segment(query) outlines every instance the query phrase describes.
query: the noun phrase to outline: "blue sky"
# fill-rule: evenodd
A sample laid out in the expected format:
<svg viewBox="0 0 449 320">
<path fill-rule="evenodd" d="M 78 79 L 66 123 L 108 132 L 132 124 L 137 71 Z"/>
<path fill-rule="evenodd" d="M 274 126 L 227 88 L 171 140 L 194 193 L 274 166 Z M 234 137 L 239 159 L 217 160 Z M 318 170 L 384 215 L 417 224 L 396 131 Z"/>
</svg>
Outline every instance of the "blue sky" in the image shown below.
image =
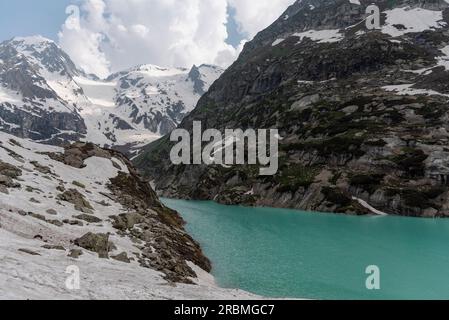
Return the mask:
<svg viewBox="0 0 449 320">
<path fill-rule="evenodd" d="M 78 66 L 87 72 L 96 74 L 101 77 L 141 64 L 153 64 L 165 67 L 182 67 L 189 68 L 193 65 L 213 64 L 226 68 L 238 57 L 245 41 L 249 40 L 279 17 L 294 0 L 257 0 L 256 5 L 254 0 L 146 0 L 142 1 L 110 0 L 0 0 L 0 42 L 18 36 L 41 35 L 56 41 Z M 80 20 L 73 17 L 64 24 L 67 19 L 66 8 L 72 4 L 82 5 Z M 222 24 L 227 26 L 227 34 Z"/>
<path fill-rule="evenodd" d="M 39 34 L 52 39 L 56 39 L 60 27 L 65 20 L 65 8 L 73 1 L 69 0 L 43 0 L 39 1 L 33 0 L 14 0 L 12 1 L 0 1 L 0 41 L 6 40 L 16 36 L 25 36 Z"/>
<path fill-rule="evenodd" d="M 0 42 L 16 36 L 26 36 L 38 34 L 51 39 L 56 40 L 60 27 L 66 19 L 65 8 L 70 4 L 77 2 L 73 0 L 12 0 L 8 1 L 0 1 Z M 229 37 L 228 43 L 235 46 L 239 44 L 244 37 L 239 33 L 237 25 L 233 19 L 231 19 L 228 28 Z M 229 14 L 232 18 L 235 13 L 234 9 L 230 8 Z"/>
</svg>

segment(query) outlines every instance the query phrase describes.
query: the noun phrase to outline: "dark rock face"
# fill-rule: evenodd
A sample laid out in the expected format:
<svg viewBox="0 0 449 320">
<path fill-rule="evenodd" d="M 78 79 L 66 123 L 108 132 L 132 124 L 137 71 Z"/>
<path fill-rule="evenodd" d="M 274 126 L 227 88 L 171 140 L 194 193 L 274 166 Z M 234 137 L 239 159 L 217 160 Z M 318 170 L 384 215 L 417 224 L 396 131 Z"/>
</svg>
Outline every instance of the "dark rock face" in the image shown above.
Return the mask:
<svg viewBox="0 0 449 320">
<path fill-rule="evenodd" d="M 120 234 L 131 234 L 138 241 L 143 242 L 141 253 L 137 258 L 141 266 L 155 269 L 164 273 L 169 281 L 185 283 L 191 283 L 190 279 L 196 276 L 194 271 L 187 265 L 186 261 L 190 261 L 208 272 L 211 270 L 211 263 L 203 254 L 200 247 L 184 230 L 184 221 L 176 212 L 162 205 L 159 201 L 156 194 L 147 183 L 139 178 L 136 171 L 131 170 L 129 174 L 121 172 L 117 177 L 112 179 L 108 187 L 111 191 L 115 200 L 127 208 L 130 212 L 116 216 L 111 216 L 114 228 L 118 230 Z"/>
<path fill-rule="evenodd" d="M 84 121 L 78 114 L 65 112 L 45 112 L 38 108 L 18 108 L 9 104 L 0 104 L 0 117 L 4 122 L 3 127 L 4 131 L 19 137 L 42 141 L 54 145 L 62 145 L 68 141 L 75 141 L 80 139 L 86 132 Z M 66 133 L 63 131 L 68 131 L 73 133 Z"/>
<path fill-rule="evenodd" d="M 280 167 L 276 176 L 264 177 L 258 176 L 258 166 L 236 166 L 229 168 L 218 166 L 176 166 L 171 164 L 169 154 L 172 145 L 168 136 L 146 147 L 145 151 L 134 163 L 155 183 L 158 190 L 164 196 L 191 199 L 213 199 L 222 203 L 295 208 L 305 210 L 359 214 L 372 213 L 358 200 L 363 200 L 378 210 L 393 214 L 415 216 L 449 216 L 448 193 L 449 170 L 447 161 L 449 138 L 447 120 L 449 113 L 446 96 L 449 92 L 449 73 L 442 64 L 449 39 L 448 33 L 449 11 L 446 1 L 378 1 L 381 11 L 403 8 L 440 11 L 443 20 L 436 27 L 421 31 L 408 30 L 394 37 L 384 31 L 366 29 L 364 25 L 365 9 L 371 2 L 361 0 L 361 6 L 342 0 L 309 0 L 296 2 L 275 22 L 246 45 L 240 57 L 204 95 L 193 112 L 179 126 L 192 132 L 193 121 L 201 121 L 203 128 L 278 129 L 281 137 L 279 159 Z M 298 34 L 338 28 L 341 39 L 334 41 L 318 41 Z M 381 21 L 385 24 L 387 13 L 383 12 Z M 395 26 L 395 30 L 403 30 L 405 26 Z"/>
<path fill-rule="evenodd" d="M 193 66 L 190 72 L 189 71 L 188 79 L 190 79 L 194 84 L 194 90 L 197 94 L 202 95 L 205 93 L 205 82 L 201 79 L 201 75 L 200 71 L 197 66 Z"/>
</svg>

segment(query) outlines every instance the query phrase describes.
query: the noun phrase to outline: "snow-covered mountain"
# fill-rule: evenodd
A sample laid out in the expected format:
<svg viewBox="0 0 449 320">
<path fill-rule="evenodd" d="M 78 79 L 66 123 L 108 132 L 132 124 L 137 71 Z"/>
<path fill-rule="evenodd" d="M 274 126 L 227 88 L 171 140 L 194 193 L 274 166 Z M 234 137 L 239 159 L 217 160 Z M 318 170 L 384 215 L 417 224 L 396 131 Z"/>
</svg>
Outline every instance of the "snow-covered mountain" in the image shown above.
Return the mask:
<svg viewBox="0 0 449 320">
<path fill-rule="evenodd" d="M 209 65 L 194 66 L 191 70 L 180 68 L 163 68 L 152 65 L 144 65 L 110 76 L 108 80 L 117 82 L 115 102 L 121 114 L 127 117 L 134 124 L 139 125 L 143 128 L 164 135 L 172 131 L 177 126 L 187 113 L 193 110 L 200 97 L 207 91 L 210 86 L 223 72 L 221 68 Z"/>
<path fill-rule="evenodd" d="M 101 145 L 111 144 L 115 146 L 121 146 L 137 142 L 141 145 L 147 141 L 156 139 L 172 131 L 180 122 L 195 106 L 200 97 L 221 74 L 223 70 L 215 66 L 203 65 L 199 67 L 194 66 L 191 70 L 179 68 L 163 68 L 152 65 L 144 65 L 112 75 L 103 81 L 76 76 L 75 81 L 82 87 L 84 93 L 92 103 L 84 108 L 81 112 L 88 129 L 87 139 Z"/>
<path fill-rule="evenodd" d="M 210 271 L 210 264 L 195 241 L 184 230 L 182 220 L 178 214 L 162 205 L 148 183 L 140 179 L 127 159 L 116 151 L 102 149 L 92 144 L 77 143 L 64 148 L 40 144 L 0 132 L 0 257 L 0 299 L 224 299 L 249 299 L 255 296 L 236 290 L 225 290 L 216 287 L 211 276 L 205 271 Z M 70 274 L 65 273 L 70 265 L 79 269 L 80 287 L 77 291 L 65 285 Z"/>
<path fill-rule="evenodd" d="M 224 71 L 214 66 L 204 65 L 187 69 L 167 69 L 149 65 L 145 65 L 111 75 L 107 80 L 101 80 L 93 75 L 87 75 L 74 64 L 68 55 L 52 41 L 39 36 L 34 37 L 16 38 L 0 43 L 0 130 L 22 137 L 50 144 L 60 145 L 72 141 L 88 141 L 104 146 L 120 148 L 126 150 L 152 141 L 169 132 L 177 126 L 187 113 L 191 111 L 201 96 Z"/>
<path fill-rule="evenodd" d="M 87 105 L 88 101 L 83 94 L 81 88 L 73 81 L 73 77 L 83 74 L 74 65 L 68 56 L 57 47 L 52 41 L 39 37 L 31 38 L 17 38 L 0 44 L 0 129 L 18 136 L 40 141 L 56 144 L 60 141 L 81 139 L 86 132 L 85 124 L 79 113 L 80 101 Z"/>
</svg>

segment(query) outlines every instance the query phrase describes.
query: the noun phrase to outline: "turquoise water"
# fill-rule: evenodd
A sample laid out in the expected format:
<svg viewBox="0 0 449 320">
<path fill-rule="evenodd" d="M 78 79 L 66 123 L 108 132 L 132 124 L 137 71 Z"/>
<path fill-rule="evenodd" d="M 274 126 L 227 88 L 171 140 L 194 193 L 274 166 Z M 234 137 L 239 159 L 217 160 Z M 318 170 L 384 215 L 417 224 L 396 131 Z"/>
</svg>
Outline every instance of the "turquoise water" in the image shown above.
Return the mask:
<svg viewBox="0 0 449 320">
<path fill-rule="evenodd" d="M 356 217 L 267 208 L 247 208 L 235 206 L 225 206 L 210 202 L 185 201 L 162 199 L 166 205 L 180 212 L 187 222 L 187 230 L 201 245 L 213 264 L 213 274 L 221 287 L 238 288 L 269 297 L 281 297 L 323 299 L 449 299 L 449 220 L 438 220 L 395 217 Z M 380 269 L 380 290 L 371 291 L 366 289 L 366 268 L 370 265 L 377 265 Z"/>
</svg>

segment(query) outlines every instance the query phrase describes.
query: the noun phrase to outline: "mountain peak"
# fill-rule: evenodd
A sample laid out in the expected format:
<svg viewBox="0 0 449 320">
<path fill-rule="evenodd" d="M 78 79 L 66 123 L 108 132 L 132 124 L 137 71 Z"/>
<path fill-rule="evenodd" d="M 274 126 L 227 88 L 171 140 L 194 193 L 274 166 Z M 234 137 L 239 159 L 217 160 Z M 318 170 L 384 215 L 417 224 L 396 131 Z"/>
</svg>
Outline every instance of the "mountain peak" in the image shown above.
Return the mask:
<svg viewBox="0 0 449 320">
<path fill-rule="evenodd" d="M 39 35 L 34 36 L 20 37 L 15 37 L 6 42 L 11 45 L 22 54 L 25 52 L 36 52 L 40 53 L 50 48 L 60 50 L 59 46 L 52 40 Z"/>
<path fill-rule="evenodd" d="M 188 73 L 188 69 L 184 68 L 177 68 L 163 67 L 151 64 L 143 64 L 145 65 L 141 65 L 134 71 L 144 72 L 151 76 L 157 77 L 164 76 L 171 76 Z"/>
<path fill-rule="evenodd" d="M 55 42 L 54 41 L 44 37 L 40 35 L 36 35 L 32 36 L 20 37 L 15 37 L 10 41 L 13 42 L 21 42 L 26 45 L 33 46 L 44 44 L 55 44 Z"/>
<path fill-rule="evenodd" d="M 22 55 L 41 72 L 46 72 L 58 74 L 62 76 L 67 75 L 75 76 L 78 75 L 84 75 L 84 72 L 77 68 L 71 59 L 54 41 L 39 35 L 34 36 L 20 37 L 15 37 L 8 41 L 2 42 L 3 46 L 12 48 Z"/>
</svg>

